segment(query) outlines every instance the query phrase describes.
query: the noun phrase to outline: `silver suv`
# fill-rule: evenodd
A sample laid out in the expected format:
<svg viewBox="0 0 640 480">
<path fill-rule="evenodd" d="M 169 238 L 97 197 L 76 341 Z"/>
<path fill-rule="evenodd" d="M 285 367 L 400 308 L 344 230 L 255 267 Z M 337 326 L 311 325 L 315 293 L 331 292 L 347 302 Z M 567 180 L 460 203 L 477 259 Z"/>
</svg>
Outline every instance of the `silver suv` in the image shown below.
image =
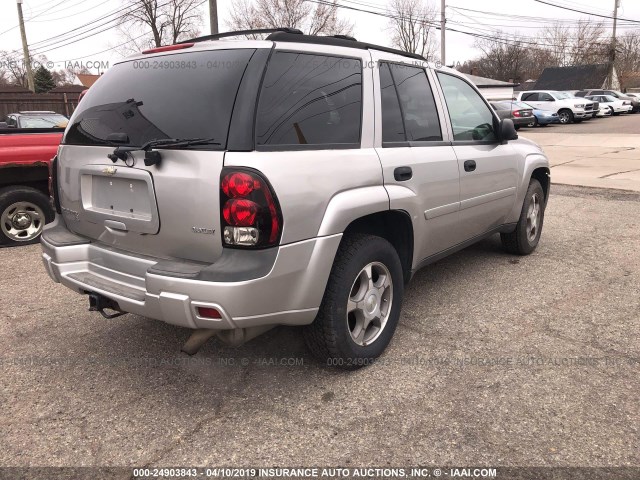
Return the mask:
<svg viewBox="0 0 640 480">
<path fill-rule="evenodd" d="M 53 167 L 52 191 L 59 216 L 42 236 L 43 261 L 53 280 L 89 297 L 90 308 L 110 317 L 128 312 L 196 330 L 183 349 L 192 354 L 211 335 L 236 345 L 278 325 L 304 326 L 304 336 L 312 352 L 329 364 L 351 369 L 365 365 L 380 355 L 388 345 L 399 320 L 405 285 L 417 270 L 497 232 L 509 253 L 529 255 L 539 243 L 550 187 L 549 162 L 539 146 L 518 136 L 510 119 L 501 121 L 473 84 L 457 72 L 428 65 L 421 57 L 347 38 L 307 36 L 285 28 L 262 40 L 220 41 L 220 35 L 147 51 L 114 65 L 86 94 L 70 121 Z"/>
</svg>

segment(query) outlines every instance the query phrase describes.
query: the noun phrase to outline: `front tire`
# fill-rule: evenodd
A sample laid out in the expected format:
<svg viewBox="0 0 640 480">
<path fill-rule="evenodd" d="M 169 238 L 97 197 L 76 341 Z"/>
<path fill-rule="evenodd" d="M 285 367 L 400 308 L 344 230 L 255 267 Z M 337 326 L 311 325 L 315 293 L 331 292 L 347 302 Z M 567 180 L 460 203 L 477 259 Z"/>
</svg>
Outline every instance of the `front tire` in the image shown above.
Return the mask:
<svg viewBox="0 0 640 480">
<path fill-rule="evenodd" d="M 558 113 L 560 119 L 560 123 L 562 124 L 566 124 L 573 123 L 574 121 L 574 116 L 572 111 L 567 109 L 563 109 L 565 110 L 560 110 Z"/>
<path fill-rule="evenodd" d="M 54 214 L 49 205 L 49 198 L 38 190 L 30 187 L 18 186 L 0 188 L 0 245 L 25 245 L 37 242 L 45 224 L 51 222 L 54 218 Z"/>
<path fill-rule="evenodd" d="M 501 239 L 503 247 L 509 253 L 520 255 L 527 255 L 533 252 L 538 245 L 542 230 L 546 203 L 544 192 L 539 181 L 535 179 L 531 179 L 530 183 L 525 196 L 519 220 L 514 231 L 510 233 L 501 233 Z"/>
<path fill-rule="evenodd" d="M 371 364 L 381 355 L 391 340 L 399 320 L 404 290 L 403 272 L 399 257 L 394 247 L 385 239 L 371 235 L 356 234 L 343 238 L 337 253 L 318 314 L 313 323 L 305 327 L 303 336 L 312 354 L 327 365 L 352 370 Z"/>
</svg>

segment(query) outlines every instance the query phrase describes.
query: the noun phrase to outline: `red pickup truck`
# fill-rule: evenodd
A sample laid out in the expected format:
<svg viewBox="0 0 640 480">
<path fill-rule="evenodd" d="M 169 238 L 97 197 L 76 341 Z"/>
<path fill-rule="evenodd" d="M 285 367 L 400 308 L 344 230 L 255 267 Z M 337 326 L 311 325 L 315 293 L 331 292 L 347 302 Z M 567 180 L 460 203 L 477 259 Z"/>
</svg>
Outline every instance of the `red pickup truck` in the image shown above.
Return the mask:
<svg viewBox="0 0 640 480">
<path fill-rule="evenodd" d="M 63 134 L 64 129 L 28 129 L 9 128 L 0 130 L 0 245 L 17 245 L 37 242 L 45 224 L 54 219 L 54 212 L 49 203 L 49 170 L 51 162 L 56 153 Z"/>
</svg>

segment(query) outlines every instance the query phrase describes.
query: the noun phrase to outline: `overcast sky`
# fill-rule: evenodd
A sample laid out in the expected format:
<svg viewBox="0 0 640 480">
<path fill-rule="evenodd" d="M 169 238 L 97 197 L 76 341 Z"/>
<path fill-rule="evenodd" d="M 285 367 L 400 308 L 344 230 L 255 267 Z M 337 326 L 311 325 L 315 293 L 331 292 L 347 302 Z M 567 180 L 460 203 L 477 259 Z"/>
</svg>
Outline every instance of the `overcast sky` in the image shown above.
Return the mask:
<svg viewBox="0 0 640 480">
<path fill-rule="evenodd" d="M 66 60 L 115 62 L 120 56 L 112 50 L 101 52 L 125 41 L 112 29 L 65 46 L 64 37 L 51 38 L 70 31 L 94 33 L 103 29 L 98 22 L 78 30 L 73 30 L 116 11 L 124 4 L 124 0 L 24 0 L 23 8 L 28 38 L 33 54 L 43 53 L 53 63 L 55 69 L 62 68 Z M 590 18 L 585 15 L 547 5 L 534 0 L 446 0 L 447 8 L 448 28 L 491 35 L 498 29 L 511 32 L 517 31 L 530 37 L 534 41 L 537 30 L 556 19 L 569 22 Z M 359 40 L 386 45 L 390 44 L 386 18 L 341 7 L 340 16 L 347 18 L 355 24 L 354 34 Z M 4 12 L 0 17 L 0 50 L 21 51 L 20 35 L 15 0 L 1 0 Z M 460 33 L 447 31 L 447 64 L 474 58 L 479 53 L 473 47 L 474 37 Z M 549 3 L 608 16 L 612 15 L 615 0 L 542 0 Z M 640 26 L 640 0 L 620 0 L 619 17 L 638 21 L 639 23 L 620 21 L 621 33 Z M 338 0 L 341 5 L 380 12 L 384 11 L 387 0 Z M 232 0 L 219 0 L 220 29 L 225 31 Z M 209 33 L 205 4 L 201 7 L 203 19 L 203 34 Z M 603 21 L 610 28 L 612 23 L 610 19 L 590 17 L 594 20 Z M 439 13 L 440 0 L 430 0 Z"/>
</svg>

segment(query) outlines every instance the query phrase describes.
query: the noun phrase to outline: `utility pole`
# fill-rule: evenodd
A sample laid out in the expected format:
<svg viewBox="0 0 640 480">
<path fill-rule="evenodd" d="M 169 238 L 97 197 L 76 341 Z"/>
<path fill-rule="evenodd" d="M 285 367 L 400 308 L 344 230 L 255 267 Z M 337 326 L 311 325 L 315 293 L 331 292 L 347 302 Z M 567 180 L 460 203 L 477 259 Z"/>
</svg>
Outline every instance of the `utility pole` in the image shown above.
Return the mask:
<svg viewBox="0 0 640 480">
<path fill-rule="evenodd" d="M 616 57 L 617 40 L 616 36 L 617 24 L 617 19 L 618 11 L 620 0 L 614 0 L 613 28 L 612 42 L 611 47 L 610 57 L 609 74 L 607 80 L 609 89 L 614 89 L 614 71 L 615 67 L 614 65 Z"/>
<path fill-rule="evenodd" d="M 34 80 L 31 62 L 29 53 L 23 16 L 22 7 L 23 0 L 17 0 L 17 5 L 19 21 L 20 28 L 22 40 L 23 52 L 27 75 L 28 87 L 32 92 L 35 92 Z"/>
<path fill-rule="evenodd" d="M 218 25 L 217 2 L 218 0 L 209 0 L 209 6 L 210 26 L 211 34 L 219 34 Z"/>
<path fill-rule="evenodd" d="M 446 17 L 445 10 L 446 6 L 445 4 L 446 0 L 441 0 L 441 64 L 446 67 L 446 50 L 445 46 L 446 26 Z"/>
</svg>

